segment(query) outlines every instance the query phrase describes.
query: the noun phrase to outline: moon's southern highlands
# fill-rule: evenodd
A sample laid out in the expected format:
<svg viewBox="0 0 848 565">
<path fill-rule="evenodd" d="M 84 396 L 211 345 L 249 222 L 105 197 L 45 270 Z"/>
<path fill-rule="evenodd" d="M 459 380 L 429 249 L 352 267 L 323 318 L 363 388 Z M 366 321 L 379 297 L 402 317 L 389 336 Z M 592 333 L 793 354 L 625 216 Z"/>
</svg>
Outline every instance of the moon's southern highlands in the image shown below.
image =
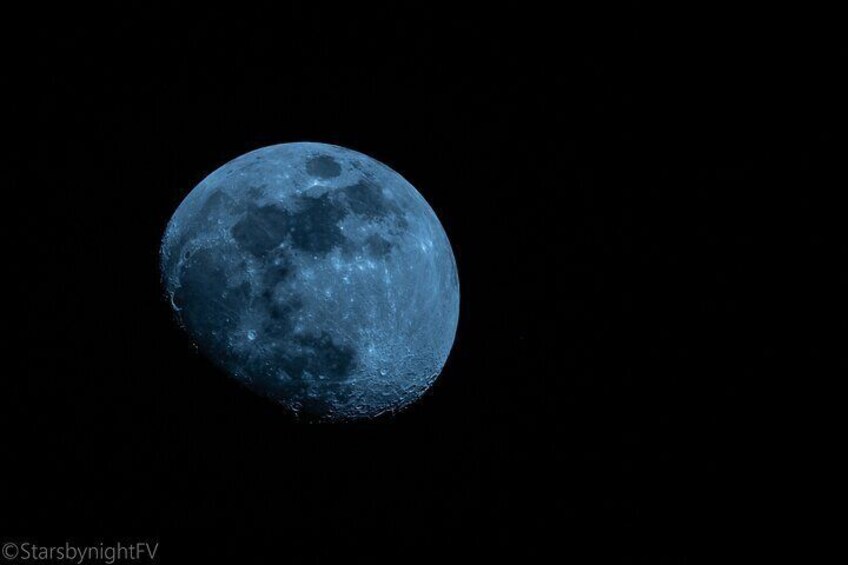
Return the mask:
<svg viewBox="0 0 848 565">
<path fill-rule="evenodd" d="M 426 200 L 400 174 L 374 159 L 349 149 L 318 143 L 289 143 L 262 148 L 240 156 L 211 173 L 185 197 L 168 224 L 161 246 L 162 281 L 180 324 L 206 356 L 253 391 L 272 398 L 292 412 L 314 420 L 341 421 L 370 418 L 405 407 L 420 397 L 440 374 L 453 344 L 458 320 L 459 286 L 456 265 L 447 235 Z"/>
</svg>

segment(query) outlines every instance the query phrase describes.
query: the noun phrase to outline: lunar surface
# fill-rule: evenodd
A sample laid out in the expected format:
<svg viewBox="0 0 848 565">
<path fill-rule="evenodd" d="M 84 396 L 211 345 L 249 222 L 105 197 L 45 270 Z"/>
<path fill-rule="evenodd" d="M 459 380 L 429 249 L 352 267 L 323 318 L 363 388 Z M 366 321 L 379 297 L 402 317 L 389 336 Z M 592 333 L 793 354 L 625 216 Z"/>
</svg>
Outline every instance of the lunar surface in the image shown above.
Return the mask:
<svg viewBox="0 0 848 565">
<path fill-rule="evenodd" d="M 297 415 L 321 421 L 342 421 L 369 418 L 400 409 L 418 399 L 440 374 L 453 343 L 458 320 L 459 282 L 451 245 L 435 213 L 414 187 L 392 169 L 365 155 L 344 148 L 316 143 L 291 143 L 262 148 L 243 155 L 214 171 L 187 195 L 168 224 L 161 246 L 161 278 L 178 320 L 204 354 L 247 387 L 277 401 Z"/>
</svg>

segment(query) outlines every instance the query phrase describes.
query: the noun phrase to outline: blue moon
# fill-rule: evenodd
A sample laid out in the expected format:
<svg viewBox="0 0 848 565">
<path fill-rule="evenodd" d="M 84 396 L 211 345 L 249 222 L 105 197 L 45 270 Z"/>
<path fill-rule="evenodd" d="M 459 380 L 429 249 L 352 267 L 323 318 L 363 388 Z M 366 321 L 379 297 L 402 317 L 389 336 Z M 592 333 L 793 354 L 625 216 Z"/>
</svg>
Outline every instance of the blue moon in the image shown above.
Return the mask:
<svg viewBox="0 0 848 565">
<path fill-rule="evenodd" d="M 318 143 L 288 143 L 261 148 L 234 159 L 209 175 L 186 196 L 169 222 L 161 244 L 160 263 L 163 286 L 178 321 L 201 352 L 247 388 L 276 401 L 297 416 L 316 421 L 346 421 L 372 418 L 402 409 L 420 398 L 441 373 L 454 342 L 459 316 L 459 278 L 450 242 L 437 216 L 419 192 L 397 172 L 369 156 L 341 147 Z"/>
</svg>

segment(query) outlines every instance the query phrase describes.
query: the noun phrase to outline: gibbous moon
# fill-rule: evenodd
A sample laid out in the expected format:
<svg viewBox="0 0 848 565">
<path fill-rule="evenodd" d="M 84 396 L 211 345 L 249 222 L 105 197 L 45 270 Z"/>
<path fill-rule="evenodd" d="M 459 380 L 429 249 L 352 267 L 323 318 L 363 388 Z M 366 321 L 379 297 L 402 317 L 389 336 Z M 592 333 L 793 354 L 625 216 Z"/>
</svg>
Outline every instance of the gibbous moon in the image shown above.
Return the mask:
<svg viewBox="0 0 848 565">
<path fill-rule="evenodd" d="M 458 321 L 459 285 L 456 264 L 448 238 L 433 210 L 413 186 L 391 168 L 359 152 L 320 143 L 291 143 L 264 147 L 241 156 L 214 171 L 188 194 L 169 222 L 161 245 L 161 270 L 164 287 L 180 323 L 204 354 L 251 390 L 274 399 L 294 413 L 312 420 L 339 421 L 370 418 L 403 408 L 418 399 L 439 376 L 453 344 Z"/>
</svg>

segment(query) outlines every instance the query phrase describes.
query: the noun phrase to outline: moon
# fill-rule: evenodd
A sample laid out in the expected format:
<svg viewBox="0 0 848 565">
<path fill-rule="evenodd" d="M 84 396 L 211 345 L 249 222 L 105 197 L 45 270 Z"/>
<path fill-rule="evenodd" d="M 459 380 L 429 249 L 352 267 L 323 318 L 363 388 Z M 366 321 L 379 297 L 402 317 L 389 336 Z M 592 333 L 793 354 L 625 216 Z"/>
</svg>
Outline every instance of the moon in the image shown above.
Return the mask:
<svg viewBox="0 0 848 565">
<path fill-rule="evenodd" d="M 346 148 L 318 143 L 288 143 L 261 148 L 238 157 L 211 173 L 186 196 L 169 222 L 161 244 L 160 263 L 163 287 L 178 320 L 201 352 L 247 388 L 276 401 L 301 418 L 320 421 L 345 421 L 371 418 L 402 409 L 417 400 L 437 379 L 453 346 L 459 315 L 459 279 L 450 242 L 437 216 L 419 192 L 398 173 L 373 158 Z"/>
</svg>

